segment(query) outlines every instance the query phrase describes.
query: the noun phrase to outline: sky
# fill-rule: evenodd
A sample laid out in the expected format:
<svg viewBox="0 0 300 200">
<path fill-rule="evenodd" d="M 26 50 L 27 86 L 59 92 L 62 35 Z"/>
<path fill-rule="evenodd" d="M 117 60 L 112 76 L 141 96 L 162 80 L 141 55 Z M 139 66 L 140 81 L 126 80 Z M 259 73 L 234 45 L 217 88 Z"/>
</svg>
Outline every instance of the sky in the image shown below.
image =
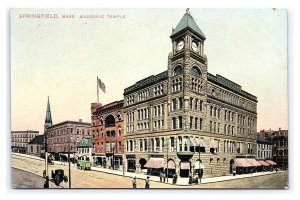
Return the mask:
<svg viewBox="0 0 300 200">
<path fill-rule="evenodd" d="M 67 120 L 76 120 L 81 119 L 86 122 L 90 122 L 90 104 L 97 101 L 97 94 L 96 77 L 98 76 L 106 86 L 106 94 L 100 92 L 100 102 L 104 104 L 122 99 L 125 88 L 146 77 L 167 70 L 168 55 L 172 48 L 170 36 L 172 28 L 176 26 L 185 12 L 185 8 L 180 9 L 12 9 L 11 15 L 11 130 L 37 130 L 42 132 L 46 113 L 47 97 L 50 96 L 50 100 L 53 123 L 57 123 Z M 191 14 L 206 37 L 204 51 L 208 59 L 208 71 L 213 74 L 219 74 L 241 85 L 244 90 L 258 97 L 257 111 L 258 115 L 258 123 L 257 130 L 268 129 L 288 129 L 287 64 L 287 15 L 286 10 L 260 9 L 196 9 L 190 8 Z M 57 15 L 60 19 L 52 18 L 19 18 L 20 14 L 26 15 L 39 14 Z M 97 19 L 85 18 L 80 18 L 80 15 L 96 15 L 102 17 Z M 62 15 L 74 15 L 75 18 L 62 18 Z M 119 16 L 113 19 L 112 15 Z"/>
</svg>

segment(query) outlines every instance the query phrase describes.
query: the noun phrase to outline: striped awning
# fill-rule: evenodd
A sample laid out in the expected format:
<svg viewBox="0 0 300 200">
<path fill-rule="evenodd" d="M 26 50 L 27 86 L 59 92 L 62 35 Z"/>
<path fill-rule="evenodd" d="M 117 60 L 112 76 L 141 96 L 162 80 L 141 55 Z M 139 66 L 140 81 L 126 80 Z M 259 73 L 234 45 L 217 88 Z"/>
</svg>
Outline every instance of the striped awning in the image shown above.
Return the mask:
<svg viewBox="0 0 300 200">
<path fill-rule="evenodd" d="M 252 167 L 252 163 L 248 162 L 247 163 L 247 159 L 241 158 L 235 160 L 235 165 L 238 167 Z"/>
<path fill-rule="evenodd" d="M 251 163 L 253 167 L 261 166 L 261 163 L 260 163 L 254 159 L 249 159 L 246 161 Z"/>
<path fill-rule="evenodd" d="M 276 165 L 278 163 L 273 162 L 275 161 L 270 160 L 266 160 L 264 161 L 272 165 Z"/>
<path fill-rule="evenodd" d="M 263 160 L 258 160 L 259 163 L 264 166 L 269 166 L 271 165 Z"/>
<path fill-rule="evenodd" d="M 175 169 L 175 164 L 173 160 L 169 160 L 168 163 L 167 168 L 170 169 Z"/>
<path fill-rule="evenodd" d="M 198 145 L 198 147 L 200 143 L 200 147 L 205 147 L 206 149 L 207 145 L 204 139 L 202 138 L 198 139 L 200 138 L 195 138 L 196 141 Z"/>
<path fill-rule="evenodd" d="M 218 146 L 217 147 L 217 143 L 213 138 L 212 140 L 211 138 L 209 147 L 212 148 L 217 148 Z"/>
<path fill-rule="evenodd" d="M 189 145 L 194 147 L 199 146 L 199 144 L 196 140 L 195 138 L 191 137 L 189 139 Z"/>
<path fill-rule="evenodd" d="M 149 168 L 153 168 L 157 169 L 165 167 L 164 166 L 164 159 L 162 158 L 150 158 L 150 160 L 146 163 L 144 167 Z"/>
<path fill-rule="evenodd" d="M 189 171 L 190 167 L 190 163 L 186 161 L 182 161 L 180 165 L 180 169 L 188 169 Z"/>
</svg>

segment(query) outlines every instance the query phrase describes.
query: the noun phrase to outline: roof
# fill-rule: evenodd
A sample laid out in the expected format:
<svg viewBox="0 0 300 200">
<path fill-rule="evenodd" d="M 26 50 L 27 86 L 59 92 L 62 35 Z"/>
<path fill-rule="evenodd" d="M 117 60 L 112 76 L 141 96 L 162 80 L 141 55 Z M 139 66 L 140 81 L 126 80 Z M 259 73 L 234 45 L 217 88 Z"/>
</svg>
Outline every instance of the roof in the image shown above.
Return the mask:
<svg viewBox="0 0 300 200">
<path fill-rule="evenodd" d="M 38 144 L 42 145 L 44 142 L 44 135 L 38 135 L 30 141 L 29 144 Z"/>
<path fill-rule="evenodd" d="M 70 123 L 68 124 L 74 124 L 86 126 L 91 126 L 91 123 L 78 121 L 74 121 L 66 120 L 68 121 L 64 121 L 53 125 L 49 127 L 49 129 L 55 127 L 66 124 Z"/>
<path fill-rule="evenodd" d="M 83 138 L 79 145 L 78 146 L 79 148 L 82 147 L 80 148 L 85 147 L 92 147 L 93 146 L 91 140 L 91 138 Z"/>
<path fill-rule="evenodd" d="M 189 29 L 193 32 L 198 35 L 204 39 L 206 39 L 205 35 L 203 33 L 193 18 L 188 10 L 187 11 L 181 19 L 177 26 L 176 27 L 172 32 L 171 37 L 184 30 Z"/>
</svg>

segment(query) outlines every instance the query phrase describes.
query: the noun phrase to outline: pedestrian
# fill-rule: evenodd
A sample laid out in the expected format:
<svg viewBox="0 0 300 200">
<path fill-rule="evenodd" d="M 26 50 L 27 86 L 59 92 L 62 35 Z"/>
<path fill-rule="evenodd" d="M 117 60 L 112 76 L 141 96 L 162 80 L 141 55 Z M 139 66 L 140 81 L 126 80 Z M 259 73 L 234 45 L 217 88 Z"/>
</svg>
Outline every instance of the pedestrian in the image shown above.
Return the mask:
<svg viewBox="0 0 300 200">
<path fill-rule="evenodd" d="M 149 178 L 151 177 L 147 176 L 147 179 L 145 181 L 145 188 L 148 189 L 150 188 L 150 182 Z"/>
<path fill-rule="evenodd" d="M 162 172 L 160 172 L 160 182 L 162 182 L 162 176 L 163 178 L 162 173 Z"/>
<path fill-rule="evenodd" d="M 276 167 L 275 169 L 277 174 L 278 168 Z"/>
<path fill-rule="evenodd" d="M 175 173 L 174 178 L 174 184 L 178 183 L 177 182 L 177 173 Z"/>
<path fill-rule="evenodd" d="M 163 171 L 163 181 L 164 183 L 166 179 L 166 175 Z"/>
<path fill-rule="evenodd" d="M 137 186 L 136 177 L 134 177 L 132 181 L 132 186 L 133 188 L 137 188 Z"/>
<path fill-rule="evenodd" d="M 192 183 L 192 176 L 193 175 L 189 174 L 189 185 L 193 184 Z"/>
<path fill-rule="evenodd" d="M 47 175 L 46 178 L 44 185 L 44 188 L 49 188 L 49 177 Z"/>
</svg>

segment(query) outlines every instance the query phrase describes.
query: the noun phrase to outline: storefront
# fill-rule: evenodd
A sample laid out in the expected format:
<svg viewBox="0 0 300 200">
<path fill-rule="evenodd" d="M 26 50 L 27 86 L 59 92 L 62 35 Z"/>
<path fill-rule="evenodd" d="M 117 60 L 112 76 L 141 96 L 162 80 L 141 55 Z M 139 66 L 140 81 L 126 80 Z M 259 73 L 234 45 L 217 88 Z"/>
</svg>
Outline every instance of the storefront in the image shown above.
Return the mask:
<svg viewBox="0 0 300 200">
<path fill-rule="evenodd" d="M 148 170 L 147 169 L 147 174 L 152 175 L 159 176 L 162 171 L 163 173 L 164 163 L 164 158 L 150 158 L 150 159 L 145 165 L 145 166 Z"/>
</svg>

